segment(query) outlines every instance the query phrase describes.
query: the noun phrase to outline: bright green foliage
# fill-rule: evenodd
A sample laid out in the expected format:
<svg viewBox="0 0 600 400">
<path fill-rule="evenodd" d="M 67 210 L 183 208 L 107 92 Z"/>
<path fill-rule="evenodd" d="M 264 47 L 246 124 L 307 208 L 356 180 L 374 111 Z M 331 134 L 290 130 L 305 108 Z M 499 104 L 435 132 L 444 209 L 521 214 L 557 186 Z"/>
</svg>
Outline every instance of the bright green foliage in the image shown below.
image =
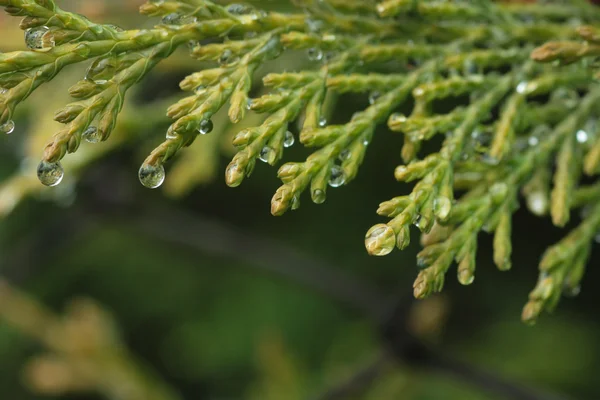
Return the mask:
<svg viewBox="0 0 600 400">
<path fill-rule="evenodd" d="M 274 166 L 295 141 L 290 124 L 298 122 L 300 143 L 315 150 L 303 161 L 283 164 L 277 173 L 283 184 L 272 198 L 271 211 L 276 216 L 299 207 L 301 194 L 308 191 L 314 203 L 325 202 L 327 189 L 347 184 L 357 175 L 377 126 L 386 122 L 391 131 L 403 133 L 402 164 L 393 172 L 398 181 L 415 182 L 411 193 L 382 202 L 377 212 L 390 220 L 369 229 L 364 242 L 371 255 L 384 255 L 409 246 L 411 224 L 423 233 L 414 292 L 419 299 L 442 289 L 448 268 L 456 261 L 460 283 L 473 283 L 479 231 L 493 233 L 494 261 L 500 270 L 510 270 L 512 215 L 519 206 L 520 192 L 534 215 L 550 215 L 555 226 L 566 226 L 575 207 L 587 210 L 582 223 L 557 244 L 549 248 L 541 261 L 539 281 L 522 313 L 525 321 L 533 321 L 543 309 L 553 309 L 563 292 L 576 293 L 595 237 L 600 228 L 600 185 L 581 186 L 581 175 L 595 176 L 600 170 L 600 127 L 596 124 L 600 94 L 589 59 L 600 54 L 600 32 L 590 26 L 578 28 L 579 23 L 599 23 L 600 10 L 582 0 L 537 4 L 503 4 L 486 1 L 387 0 L 378 4 L 365 0 L 307 0 L 297 5 L 304 11 L 287 15 L 240 4 L 221 6 L 205 0 L 151 1 L 141 7 L 142 14 L 163 19 L 154 28 L 124 31 L 115 26 L 95 24 L 84 17 L 61 10 L 50 0 L 0 0 L 7 13 L 24 18 L 21 24 L 29 50 L 0 55 L 0 130 L 12 132 L 14 110 L 39 86 L 51 80 L 67 65 L 90 61 L 86 76 L 68 91 L 77 101 L 56 112 L 55 120 L 65 125 L 47 145 L 37 174 L 44 185 L 55 186 L 63 179 L 62 158 L 78 149 L 82 139 L 92 143 L 107 140 L 115 128 L 127 91 L 178 48 L 189 46 L 190 57 L 218 64 L 187 76 L 179 86 L 189 94 L 167 109 L 172 122 L 165 139 L 145 160 L 138 174 L 144 186 L 156 188 L 165 180 L 165 163 L 198 137 L 212 132 L 214 115 L 226 106 L 231 123 L 243 121 L 249 112 L 266 115 L 257 125 L 241 129 L 232 140 L 238 151 L 224 173 L 228 186 L 239 186 L 252 172 L 258 159 Z M 258 68 L 296 49 L 306 51 L 316 67 L 294 72 L 269 73 L 261 78 L 267 91 L 252 99 L 259 76 Z M 326 118 L 340 93 L 369 93 L 369 105 L 344 124 L 328 124 Z M 400 107 L 413 107 L 409 115 L 397 113 Z M 560 66 L 535 62 L 561 60 Z"/>
</svg>

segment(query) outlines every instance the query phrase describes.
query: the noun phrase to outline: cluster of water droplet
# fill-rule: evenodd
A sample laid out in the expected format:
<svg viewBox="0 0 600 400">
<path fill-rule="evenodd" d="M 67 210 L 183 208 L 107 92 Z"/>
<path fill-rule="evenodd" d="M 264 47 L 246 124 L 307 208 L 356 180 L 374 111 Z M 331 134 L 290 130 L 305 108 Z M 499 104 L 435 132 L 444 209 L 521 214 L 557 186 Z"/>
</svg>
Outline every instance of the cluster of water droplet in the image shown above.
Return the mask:
<svg viewBox="0 0 600 400">
<path fill-rule="evenodd" d="M 266 144 L 261 150 L 258 157 L 260 161 L 267 163 L 271 163 L 276 156 L 276 150 Z M 283 146 L 285 148 L 292 147 L 295 142 L 295 138 L 291 131 L 286 131 L 284 135 Z"/>
</svg>

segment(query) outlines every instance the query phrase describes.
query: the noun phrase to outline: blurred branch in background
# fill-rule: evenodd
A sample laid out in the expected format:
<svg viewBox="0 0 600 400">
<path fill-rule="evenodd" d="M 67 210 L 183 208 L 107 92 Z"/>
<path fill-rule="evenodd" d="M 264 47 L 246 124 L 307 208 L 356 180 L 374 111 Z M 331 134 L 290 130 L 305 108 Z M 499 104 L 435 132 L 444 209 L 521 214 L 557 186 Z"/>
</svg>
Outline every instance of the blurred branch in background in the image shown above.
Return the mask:
<svg viewBox="0 0 600 400">
<path fill-rule="evenodd" d="M 546 400 L 562 398 L 508 381 L 475 367 L 443 355 L 441 351 L 423 343 L 410 329 L 412 313 L 414 301 L 408 292 L 403 295 L 392 296 L 390 300 L 364 282 L 360 282 L 342 270 L 275 240 L 244 232 L 216 221 L 188 213 L 170 210 L 166 207 L 155 207 L 136 217 L 137 221 L 133 226 L 130 220 L 126 225 L 132 226 L 142 234 L 151 235 L 165 241 L 187 246 L 204 253 L 217 254 L 224 257 L 237 259 L 261 271 L 272 273 L 325 295 L 331 299 L 356 309 L 381 326 L 384 351 L 373 363 L 361 369 L 351 378 L 316 398 L 321 399 L 342 399 L 361 391 L 379 377 L 388 363 L 395 361 L 405 365 L 443 374 L 461 380 L 486 392 L 516 400 Z"/>
<path fill-rule="evenodd" d="M 445 313 L 420 302 L 415 304 L 409 293 L 389 297 L 343 270 L 279 241 L 253 233 L 244 231 L 219 221 L 169 207 L 165 204 L 150 206 L 129 213 L 135 201 L 127 197 L 106 199 L 107 195 L 130 192 L 108 187 L 93 184 L 92 199 L 78 202 L 79 206 L 69 212 L 76 216 L 71 232 L 60 245 L 68 247 L 71 239 L 77 236 L 78 230 L 88 229 L 96 217 L 118 216 L 118 225 L 123 229 L 164 242 L 186 247 L 204 254 L 211 254 L 241 262 L 256 269 L 290 281 L 355 310 L 369 319 L 381 330 L 383 352 L 371 363 L 361 368 L 346 380 L 318 395 L 315 399 L 343 399 L 363 392 L 384 373 L 394 368 L 394 363 L 460 380 L 489 394 L 514 399 L 530 400 L 555 399 L 559 398 L 498 377 L 448 357 L 422 340 Z M 48 317 L 48 312 L 21 294 L 9 296 L 5 293 L 17 293 L 5 284 L 4 298 L 15 299 L 10 302 L 3 300 L 2 317 L 27 333 L 37 332 L 36 338 L 71 362 L 72 358 L 93 355 L 86 363 L 94 364 L 93 352 L 78 353 L 64 348 L 64 343 L 54 343 L 41 333 L 46 330 L 34 328 L 38 316 L 41 321 L 53 321 L 51 326 L 61 327 L 60 323 Z M 115 359 L 119 376 L 125 381 L 131 379 L 137 390 L 144 390 L 143 380 L 135 372 L 134 364 L 126 362 L 128 355 L 117 342 L 112 342 L 119 350 Z M 76 307 L 73 321 L 86 320 L 86 312 L 93 316 L 88 319 L 102 328 L 98 332 L 108 333 L 112 328 L 98 308 L 90 303 L 75 303 L 85 305 Z M 48 241 L 27 239 L 17 254 L 34 254 L 43 258 L 44 248 L 24 248 L 28 246 L 46 245 Z M 102 387 L 104 371 L 99 368 L 100 380 L 94 382 L 91 376 L 86 378 L 86 388 L 94 387 L 104 394 L 106 389 Z M 106 338 L 100 337 L 98 349 L 111 344 Z M 21 320 L 17 316 L 30 314 L 32 319 Z M 25 306 L 36 311 L 25 313 L 20 310 Z M 34 378 L 36 369 L 29 368 L 29 376 Z M 18 257 L 13 257 L 10 263 L 19 263 Z M 56 244 L 45 249 L 56 251 Z M 174 397 L 154 397 L 158 399 L 169 399 Z M 44 236 L 45 228 L 37 231 Z M 102 204 L 105 208 L 97 209 L 97 204 Z M 129 395 L 126 399 L 138 399 Z M 84 209 L 84 204 L 93 209 Z M 98 215 L 99 211 L 109 215 Z M 76 358 L 77 363 L 85 362 Z"/>
<path fill-rule="evenodd" d="M 112 318 L 95 303 L 88 299 L 76 299 L 68 305 L 65 316 L 58 316 L 31 297 L 13 287 L 5 279 L 0 279 L 0 317 L 22 333 L 36 340 L 50 352 L 36 357 L 26 366 L 25 377 L 28 386 L 36 392 L 47 395 L 58 395 L 73 392 L 97 392 L 103 394 L 106 398 L 118 400 L 176 400 L 180 398 L 172 389 L 163 384 L 161 380 L 134 359 L 120 341 Z"/>
</svg>

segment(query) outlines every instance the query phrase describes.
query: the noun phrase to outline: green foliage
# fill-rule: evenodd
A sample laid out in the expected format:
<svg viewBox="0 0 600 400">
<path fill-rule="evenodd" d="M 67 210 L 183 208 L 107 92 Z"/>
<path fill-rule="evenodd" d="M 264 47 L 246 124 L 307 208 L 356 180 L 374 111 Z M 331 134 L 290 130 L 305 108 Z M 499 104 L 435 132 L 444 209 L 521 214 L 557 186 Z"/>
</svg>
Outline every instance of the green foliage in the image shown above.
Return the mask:
<svg viewBox="0 0 600 400">
<path fill-rule="evenodd" d="M 257 159 L 273 166 L 283 158 L 284 150 L 294 144 L 295 121 L 298 126 L 298 140 L 313 152 L 303 161 L 282 164 L 277 173 L 282 183 L 270 202 L 273 216 L 300 207 L 300 196 L 307 190 L 313 202 L 324 203 L 328 188 L 348 184 L 358 173 L 378 124 L 386 122 L 391 131 L 403 133 L 404 143 L 401 153 L 404 163 L 393 172 L 398 181 L 415 182 L 411 193 L 382 202 L 377 212 L 390 220 L 372 227 L 364 238 L 368 253 L 381 256 L 409 246 L 411 224 L 421 230 L 423 249 L 416 260 L 420 270 L 414 285 L 414 296 L 421 298 L 442 289 L 448 268 L 456 261 L 459 282 L 466 285 L 473 283 L 479 232 L 493 233 L 494 262 L 501 271 L 510 270 L 512 218 L 522 193 L 531 212 L 542 217 L 549 213 L 554 224 L 564 228 L 575 208 L 586 210 L 586 217 L 563 240 L 549 248 L 540 262 L 540 277 L 523 312 L 523 319 L 532 323 L 543 309 L 552 310 L 563 293 L 577 293 L 595 235 L 600 228 L 600 184 L 582 185 L 582 175 L 594 176 L 600 169 L 600 132 L 595 105 L 600 99 L 590 58 L 599 55 L 599 34 L 591 25 L 577 29 L 578 22 L 599 23 L 600 11 L 582 0 L 547 4 L 499 4 L 484 0 L 447 2 L 439 1 L 387 0 L 377 4 L 360 0 L 298 1 L 305 12 L 279 13 L 237 4 L 223 6 L 204 0 L 150 1 L 141 7 L 142 14 L 163 19 L 152 29 L 124 30 L 112 25 L 97 24 L 80 15 L 64 11 L 51 0 L 0 0 L 7 13 L 21 17 L 28 51 L 0 53 L 0 131 L 13 132 L 15 109 L 37 88 L 53 79 L 68 65 L 90 62 L 84 78 L 68 90 L 75 100 L 53 116 L 63 126 L 46 146 L 37 174 L 44 185 L 57 186 L 63 178 L 62 159 L 79 149 L 82 140 L 93 143 L 107 140 L 115 128 L 128 91 L 179 48 L 189 46 L 190 57 L 212 64 L 182 80 L 179 87 L 188 94 L 166 110 L 173 123 L 167 128 L 166 139 L 149 154 L 138 172 L 142 184 L 154 189 L 165 181 L 165 164 L 200 135 L 210 134 L 219 120 L 217 113 L 224 108 L 232 124 L 249 122 L 232 137 L 236 151 L 224 174 L 227 185 L 236 187 L 253 172 Z M 272 72 L 261 77 L 268 92 L 255 90 L 263 67 L 283 60 L 283 53 L 303 50 L 317 67 L 290 72 Z M 337 95 L 368 93 L 369 104 L 344 123 L 328 124 Z M 561 61 L 560 67 L 533 61 Z M 407 116 L 396 112 L 400 109 L 411 110 Z M 584 42 L 570 41 L 579 36 Z"/>
</svg>

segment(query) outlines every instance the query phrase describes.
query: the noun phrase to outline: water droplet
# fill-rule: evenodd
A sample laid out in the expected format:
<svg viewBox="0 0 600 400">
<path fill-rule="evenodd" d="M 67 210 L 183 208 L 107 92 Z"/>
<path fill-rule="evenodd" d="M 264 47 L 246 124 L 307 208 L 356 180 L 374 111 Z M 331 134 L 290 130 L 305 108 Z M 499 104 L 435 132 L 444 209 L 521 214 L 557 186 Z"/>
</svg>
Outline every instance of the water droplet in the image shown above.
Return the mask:
<svg viewBox="0 0 600 400">
<path fill-rule="evenodd" d="M 222 66 L 233 64 L 238 61 L 239 61 L 239 57 L 233 53 L 231 49 L 226 49 L 221 54 L 219 60 L 219 64 Z"/>
<path fill-rule="evenodd" d="M 83 132 L 82 136 L 87 142 L 92 143 L 97 143 L 101 141 L 102 139 L 102 135 L 100 131 L 95 127 L 94 126 L 90 126 Z"/>
<path fill-rule="evenodd" d="M 475 128 L 471 135 L 471 144 L 474 150 L 479 153 L 484 153 L 488 150 L 490 146 L 492 141 L 492 137 L 491 133 L 487 132 L 483 132 Z"/>
<path fill-rule="evenodd" d="M 582 143 L 582 144 L 587 142 L 589 137 L 589 136 L 585 130 L 578 130 L 576 134 L 576 138 L 577 142 Z"/>
<path fill-rule="evenodd" d="M 311 192 L 311 196 L 312 200 L 315 204 L 323 204 L 326 199 L 326 194 L 324 190 L 318 189 L 316 189 Z"/>
<path fill-rule="evenodd" d="M 213 129 L 213 124 L 211 120 L 209 119 L 206 119 L 202 120 L 199 126 L 198 132 L 203 135 L 210 133 Z"/>
<path fill-rule="evenodd" d="M 140 167 L 138 175 L 140 182 L 146 187 L 152 189 L 159 187 L 164 182 L 165 178 L 165 170 L 163 164 L 155 165 L 157 166 L 145 164 Z"/>
<path fill-rule="evenodd" d="M 539 141 L 538 137 L 534 136 L 530 136 L 527 141 L 528 145 L 532 147 L 533 147 L 539 144 Z"/>
<path fill-rule="evenodd" d="M 424 223 L 423 219 L 421 215 L 416 215 L 416 216 L 413 221 L 413 223 L 416 227 L 420 229 L 422 224 Z"/>
<path fill-rule="evenodd" d="M 46 26 L 40 26 L 38 27 L 30 28 L 25 31 L 25 41 L 26 45 L 29 49 L 36 50 L 41 50 L 48 49 L 54 46 L 54 40 L 51 35 L 46 34 L 51 30 Z"/>
<path fill-rule="evenodd" d="M 389 254 L 394 248 L 396 240 L 396 236 L 393 229 L 389 226 L 384 224 L 378 224 L 369 229 L 365 237 L 365 246 L 369 255 L 382 256 Z"/>
<path fill-rule="evenodd" d="M 529 194 L 526 199 L 528 208 L 532 213 L 539 216 L 543 216 L 547 212 L 548 206 L 548 200 L 546 196 L 545 196 L 543 192 L 535 192 Z"/>
<path fill-rule="evenodd" d="M 340 166 L 336 165 L 335 165 L 331 168 L 329 181 L 328 183 L 331 187 L 335 188 L 339 187 L 345 183 L 345 176 L 344 172 Z"/>
<path fill-rule="evenodd" d="M 381 95 L 382 94 L 378 91 L 374 91 L 370 93 L 369 98 L 369 104 L 372 105 L 374 104 Z"/>
<path fill-rule="evenodd" d="M 351 158 L 352 153 L 351 152 L 349 149 L 345 149 L 341 151 L 339 155 L 339 159 L 342 161 L 345 161 Z"/>
<path fill-rule="evenodd" d="M 294 195 L 291 200 L 291 210 L 295 210 L 299 208 L 300 206 L 300 201 L 298 196 L 296 195 Z"/>
<path fill-rule="evenodd" d="M 425 257 L 417 257 L 416 260 L 417 268 L 423 270 L 421 269 L 425 269 L 429 266 Z"/>
<path fill-rule="evenodd" d="M 168 14 L 162 18 L 162 22 L 163 24 L 172 25 L 183 25 L 197 22 L 197 18 L 194 16 L 187 16 L 182 14 L 176 13 L 171 13 L 169 14 Z"/>
<path fill-rule="evenodd" d="M 169 140 L 173 140 L 177 139 L 178 135 L 177 132 L 176 134 L 172 128 L 173 127 L 169 127 L 166 133 L 166 139 Z"/>
<path fill-rule="evenodd" d="M 62 181 L 64 174 L 64 170 L 59 162 L 53 163 L 42 160 L 38 166 L 37 171 L 37 175 L 41 183 L 47 186 L 52 187 L 58 185 Z"/>
<path fill-rule="evenodd" d="M 8 89 L 4 88 L 5 87 L 0 87 L 0 95 L 2 95 L 8 92 Z"/>
<path fill-rule="evenodd" d="M 465 59 L 464 63 L 463 64 L 463 73 L 466 75 L 474 74 L 477 73 L 478 67 L 472 59 Z"/>
<path fill-rule="evenodd" d="M 307 50 L 307 55 L 309 60 L 312 61 L 319 61 L 323 59 L 323 52 L 321 49 L 317 48 L 311 48 Z"/>
<path fill-rule="evenodd" d="M 229 4 L 226 8 L 226 9 L 230 14 L 237 15 L 247 15 L 252 13 L 256 11 L 255 8 L 250 5 L 244 4 L 239 4 L 235 3 L 233 4 Z"/>
<path fill-rule="evenodd" d="M 394 114 L 393 114 L 391 118 L 391 122 L 395 124 L 399 124 L 403 123 L 407 121 L 407 117 L 404 114 L 398 113 Z"/>
<path fill-rule="evenodd" d="M 96 58 L 92 63 L 87 70 L 85 74 L 85 79 L 93 82 L 99 85 L 105 84 L 108 81 L 106 80 L 111 78 L 115 75 L 116 71 L 117 63 L 116 57 L 112 56 Z"/>
<path fill-rule="evenodd" d="M 306 18 L 305 22 L 307 26 L 309 32 L 316 33 L 322 30 L 322 29 L 324 25 L 323 21 L 309 17 L 310 18 Z"/>
<path fill-rule="evenodd" d="M 125 30 L 119 26 L 112 24 L 107 24 L 104 26 L 111 28 L 117 32 L 122 32 Z"/>
<path fill-rule="evenodd" d="M 0 132 L 7 134 L 11 134 L 14 130 L 15 129 L 15 125 L 14 121 L 10 120 L 7 121 L 7 122 L 1 125 L 0 126 Z"/>
<path fill-rule="evenodd" d="M 205 85 L 198 85 L 194 90 L 194 91 L 197 96 L 201 95 L 205 93 L 207 88 L 206 87 Z"/>
<path fill-rule="evenodd" d="M 319 127 L 323 128 L 324 127 L 327 125 L 327 119 L 325 117 L 321 117 L 318 122 Z"/>
<path fill-rule="evenodd" d="M 413 90 L 413 96 L 416 97 L 420 97 L 424 95 L 425 94 L 425 90 L 421 87 L 418 87 Z"/>
<path fill-rule="evenodd" d="M 444 196 L 440 196 L 435 199 L 433 205 L 436 216 L 442 220 L 446 219 L 450 213 L 452 207 L 452 203 L 449 198 Z"/>
<path fill-rule="evenodd" d="M 526 93 L 527 88 L 528 84 L 526 81 L 523 81 L 519 83 L 516 88 L 516 92 L 522 94 Z"/>
<path fill-rule="evenodd" d="M 283 144 L 285 148 L 288 148 L 292 146 L 295 142 L 295 138 L 293 134 L 289 131 L 288 130 L 285 134 L 284 140 Z"/>
<path fill-rule="evenodd" d="M 497 158 L 493 156 L 488 153 L 486 153 L 481 156 L 481 161 L 485 164 L 493 166 L 498 165 L 500 162 L 501 161 Z"/>
<path fill-rule="evenodd" d="M 581 291 L 581 287 L 580 285 L 572 286 L 565 285 L 563 288 L 563 292 L 565 296 L 570 297 L 576 297 Z"/>
<path fill-rule="evenodd" d="M 259 159 L 265 163 L 269 163 L 272 159 L 274 156 L 274 151 L 271 147 L 267 146 L 264 146 L 261 150 L 259 155 Z"/>
<path fill-rule="evenodd" d="M 465 270 L 460 270 L 458 274 L 458 278 L 459 282 L 463 285 L 469 285 L 473 283 L 475 278 L 473 273 L 471 272 L 473 271 Z"/>
</svg>

